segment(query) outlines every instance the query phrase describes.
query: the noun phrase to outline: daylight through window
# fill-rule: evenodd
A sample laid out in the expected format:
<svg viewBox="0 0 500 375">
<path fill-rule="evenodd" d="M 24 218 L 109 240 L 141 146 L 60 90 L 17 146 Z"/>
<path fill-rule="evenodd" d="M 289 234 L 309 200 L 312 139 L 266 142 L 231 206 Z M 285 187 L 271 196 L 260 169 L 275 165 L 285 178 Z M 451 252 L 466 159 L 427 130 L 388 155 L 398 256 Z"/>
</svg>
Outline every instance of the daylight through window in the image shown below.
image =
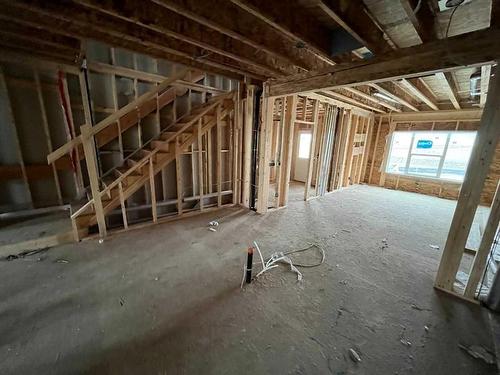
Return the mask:
<svg viewBox="0 0 500 375">
<path fill-rule="evenodd" d="M 429 132 L 425 131 L 418 131 L 410 132 L 393 132 L 386 170 L 387 173 L 406 175 L 411 175 L 449 180 L 459 181 L 463 180 L 474 142 L 476 136 L 476 132 L 461 131 L 433 131 Z"/>
</svg>

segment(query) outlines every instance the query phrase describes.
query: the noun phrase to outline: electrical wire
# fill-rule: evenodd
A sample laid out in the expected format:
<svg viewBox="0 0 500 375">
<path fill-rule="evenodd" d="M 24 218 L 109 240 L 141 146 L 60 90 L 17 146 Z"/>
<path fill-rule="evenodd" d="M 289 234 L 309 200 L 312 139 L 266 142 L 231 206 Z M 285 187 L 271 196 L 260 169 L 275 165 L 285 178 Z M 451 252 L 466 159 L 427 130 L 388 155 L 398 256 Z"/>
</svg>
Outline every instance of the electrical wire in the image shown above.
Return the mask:
<svg viewBox="0 0 500 375">
<path fill-rule="evenodd" d="M 449 29 L 454 15 L 456 11 L 463 3 L 457 5 L 453 10 L 450 16 L 450 18 L 448 22 L 445 34 L 445 38 L 449 37 L 448 36 Z"/>
<path fill-rule="evenodd" d="M 254 240 L 254 247 L 257 251 L 259 255 L 262 267 L 261 271 L 253 278 L 256 278 L 263 273 L 271 269 L 278 267 L 278 263 L 285 263 L 290 265 L 291 270 L 296 273 L 299 281 L 302 279 L 302 273 L 295 267 L 307 268 L 311 268 L 316 267 L 324 263 L 325 259 L 325 252 L 323 248 L 317 244 L 311 244 L 305 248 L 292 250 L 285 252 L 275 252 L 265 261 L 258 244 Z M 304 252 L 313 248 L 318 249 L 321 253 L 321 259 L 319 262 L 312 264 L 302 264 L 294 263 L 288 255 Z M 246 265 L 244 262 L 243 269 L 243 275 L 240 287 L 241 289 L 243 286 L 246 274 Z"/>
</svg>

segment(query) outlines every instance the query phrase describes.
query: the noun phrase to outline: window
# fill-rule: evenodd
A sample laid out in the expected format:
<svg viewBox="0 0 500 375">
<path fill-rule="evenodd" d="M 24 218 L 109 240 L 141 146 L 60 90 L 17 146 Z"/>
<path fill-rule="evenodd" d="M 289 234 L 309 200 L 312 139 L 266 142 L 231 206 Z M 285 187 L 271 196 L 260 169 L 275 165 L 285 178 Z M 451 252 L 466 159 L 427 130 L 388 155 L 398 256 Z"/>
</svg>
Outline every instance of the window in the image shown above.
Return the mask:
<svg viewBox="0 0 500 375">
<path fill-rule="evenodd" d="M 299 142 L 299 148 L 298 157 L 302 159 L 308 159 L 310 156 L 310 150 L 312 135 L 310 132 L 302 132 L 300 133 Z"/>
<path fill-rule="evenodd" d="M 449 180 L 459 181 L 463 180 L 477 132 L 455 131 L 451 132 L 441 131 L 421 131 L 407 132 L 394 132 L 392 138 L 386 169 L 387 173 L 419 176 Z"/>
</svg>

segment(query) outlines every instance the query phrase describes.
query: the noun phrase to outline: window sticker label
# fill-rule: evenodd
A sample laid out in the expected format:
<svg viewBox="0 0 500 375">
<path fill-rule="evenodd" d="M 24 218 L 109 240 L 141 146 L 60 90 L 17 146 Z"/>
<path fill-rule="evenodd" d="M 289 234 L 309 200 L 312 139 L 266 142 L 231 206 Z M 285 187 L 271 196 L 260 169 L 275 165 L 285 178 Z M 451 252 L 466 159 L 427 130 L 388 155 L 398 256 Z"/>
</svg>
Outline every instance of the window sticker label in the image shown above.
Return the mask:
<svg viewBox="0 0 500 375">
<path fill-rule="evenodd" d="M 433 144 L 433 141 L 431 140 L 419 140 L 418 139 L 416 148 L 424 149 L 428 149 L 432 148 Z"/>
</svg>

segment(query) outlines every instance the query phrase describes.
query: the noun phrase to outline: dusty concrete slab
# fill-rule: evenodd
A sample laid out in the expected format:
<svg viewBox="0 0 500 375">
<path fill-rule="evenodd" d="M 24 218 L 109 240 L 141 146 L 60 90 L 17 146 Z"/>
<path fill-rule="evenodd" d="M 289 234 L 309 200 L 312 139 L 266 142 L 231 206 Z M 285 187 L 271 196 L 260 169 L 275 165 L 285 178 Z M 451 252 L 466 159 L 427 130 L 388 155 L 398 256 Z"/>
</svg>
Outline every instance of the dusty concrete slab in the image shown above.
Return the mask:
<svg viewBox="0 0 500 375">
<path fill-rule="evenodd" d="M 457 345 L 482 345 L 493 350 L 488 315 L 484 309 L 466 304 L 436 292 L 432 286 L 441 251 L 431 248 L 428 244 L 444 245 L 455 202 L 421 195 L 363 186 L 357 186 L 308 202 L 292 201 L 289 208 L 262 216 L 243 210 L 231 209 L 132 232 L 106 240 L 102 245 L 95 240 L 55 248 L 41 256 L 0 263 L 0 374 L 13 374 L 309 374 L 496 374 L 496 368 L 466 354 Z M 274 270 L 240 291 L 245 248 L 256 239 L 265 252 L 301 248 L 310 243 L 319 243 L 326 252 L 326 262 L 317 268 L 303 269 L 304 280 L 297 283 L 295 275 L 283 268 Z M 216 218 L 221 222 L 217 232 L 207 231 L 207 223 Z M 356 364 L 347 355 L 350 347 L 360 354 L 361 362 Z"/>
</svg>

